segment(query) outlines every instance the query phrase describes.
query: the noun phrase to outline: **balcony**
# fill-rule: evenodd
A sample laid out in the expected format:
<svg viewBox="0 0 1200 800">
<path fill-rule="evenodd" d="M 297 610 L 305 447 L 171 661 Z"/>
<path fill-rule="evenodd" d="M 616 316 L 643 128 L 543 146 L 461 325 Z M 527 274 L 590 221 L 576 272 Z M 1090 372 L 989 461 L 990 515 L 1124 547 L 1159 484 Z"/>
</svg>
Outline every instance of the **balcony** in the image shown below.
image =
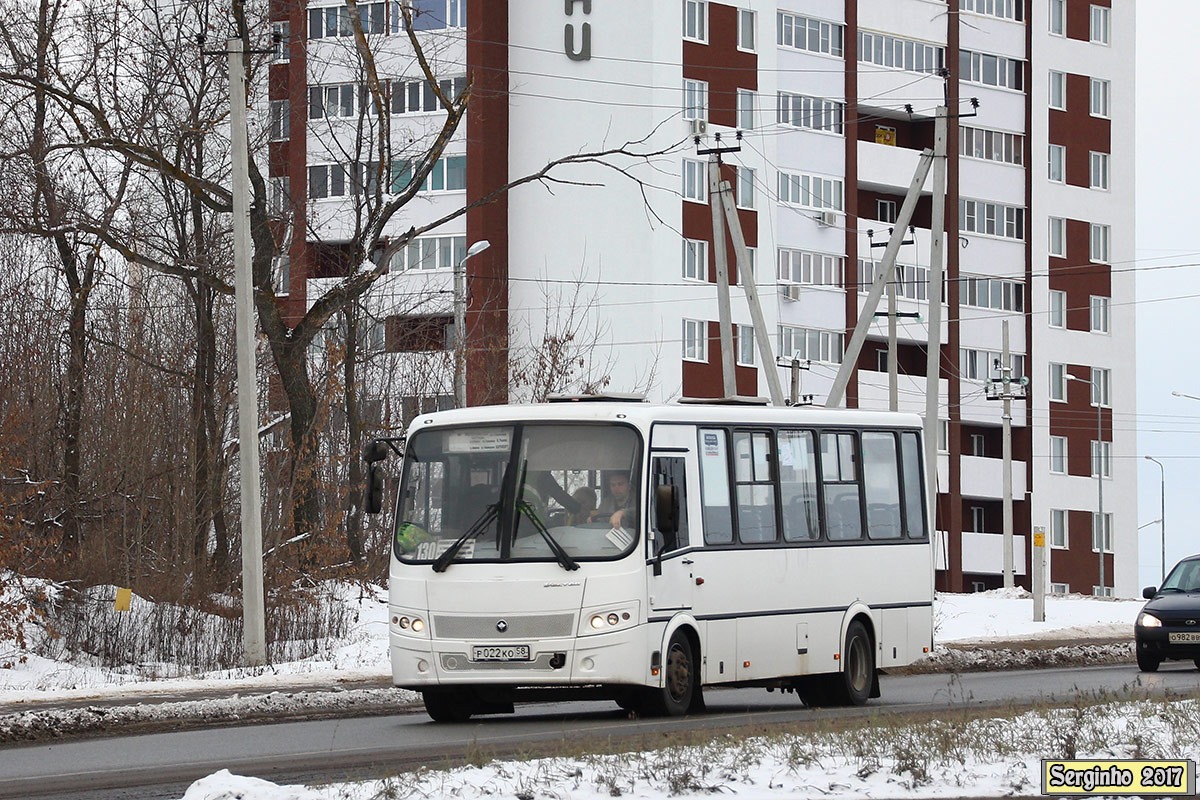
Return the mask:
<svg viewBox="0 0 1200 800">
<path fill-rule="evenodd" d="M 962 456 L 960 460 L 961 474 L 961 496 L 966 497 L 998 499 L 1003 498 L 1003 459 L 973 456 Z M 1011 466 L 1012 484 L 1012 496 L 1020 500 L 1026 492 L 1026 462 L 1014 459 Z"/>
<path fill-rule="evenodd" d="M 858 370 L 859 404 L 861 408 L 876 409 L 887 409 L 889 401 L 888 373 L 862 370 Z M 925 415 L 925 398 L 926 376 L 898 375 L 898 411 Z M 947 380 L 938 379 L 939 404 L 944 407 L 947 394 Z"/>
<path fill-rule="evenodd" d="M 872 142 L 858 141 L 858 177 L 860 187 L 878 191 L 892 192 L 903 196 L 912 182 L 921 154 L 919 150 Z M 931 179 L 927 178 L 924 188 L 931 186 Z"/>
<path fill-rule="evenodd" d="M 962 547 L 961 566 L 963 573 L 990 575 L 1003 575 L 1003 534 L 972 532 L 963 532 L 961 536 Z M 935 559 L 935 569 L 942 571 L 949 569 L 947 546 L 947 532 L 937 530 L 934 537 Z M 1013 535 L 1013 567 L 1014 575 L 1022 576 L 1026 574 L 1025 553 L 1025 535 Z"/>
</svg>

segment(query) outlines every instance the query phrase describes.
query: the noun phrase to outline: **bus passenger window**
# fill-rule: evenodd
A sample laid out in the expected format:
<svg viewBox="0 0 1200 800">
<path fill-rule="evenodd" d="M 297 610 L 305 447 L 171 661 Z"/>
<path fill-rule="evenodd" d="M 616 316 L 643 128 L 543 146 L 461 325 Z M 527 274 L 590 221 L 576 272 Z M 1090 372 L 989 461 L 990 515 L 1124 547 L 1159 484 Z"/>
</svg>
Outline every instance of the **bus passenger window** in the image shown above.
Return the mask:
<svg viewBox="0 0 1200 800">
<path fill-rule="evenodd" d="M 820 536 L 814 434 L 808 431 L 780 430 L 778 434 L 778 458 L 784 538 L 788 542 L 816 540 Z"/>
<path fill-rule="evenodd" d="M 735 476 L 737 498 L 739 538 L 745 543 L 773 542 L 777 540 L 775 512 L 775 487 L 772 481 L 770 466 L 770 447 L 769 434 L 762 432 L 734 432 Z"/>
<path fill-rule="evenodd" d="M 909 432 L 901 434 L 904 498 L 907 533 L 910 538 L 922 539 L 926 537 L 925 516 L 925 501 L 921 488 L 923 480 L 920 456 L 918 434 Z"/>
<path fill-rule="evenodd" d="M 822 433 L 821 438 L 821 453 L 827 537 L 833 541 L 862 539 L 862 528 L 860 493 L 856 465 L 856 435 L 852 433 Z"/>
<path fill-rule="evenodd" d="M 863 452 L 863 480 L 867 511 L 867 534 L 870 539 L 896 539 L 902 536 L 898 461 L 895 436 L 889 432 L 864 432 L 862 436 Z"/>
<path fill-rule="evenodd" d="M 732 519 L 727 454 L 727 433 L 721 429 L 702 429 L 698 432 L 700 448 L 701 481 L 704 538 L 705 544 L 728 544 L 733 542 Z"/>
<path fill-rule="evenodd" d="M 655 526 L 656 541 L 655 554 L 668 552 L 688 545 L 687 502 L 686 492 L 685 459 L 680 457 L 656 457 L 652 468 L 653 486 L 674 486 L 676 490 L 677 505 L 676 520 L 676 531 L 668 533 L 659 531 Z M 657 494 L 652 492 L 651 503 L 657 503 Z M 652 525 L 657 521 L 657 512 L 651 515 Z"/>
</svg>

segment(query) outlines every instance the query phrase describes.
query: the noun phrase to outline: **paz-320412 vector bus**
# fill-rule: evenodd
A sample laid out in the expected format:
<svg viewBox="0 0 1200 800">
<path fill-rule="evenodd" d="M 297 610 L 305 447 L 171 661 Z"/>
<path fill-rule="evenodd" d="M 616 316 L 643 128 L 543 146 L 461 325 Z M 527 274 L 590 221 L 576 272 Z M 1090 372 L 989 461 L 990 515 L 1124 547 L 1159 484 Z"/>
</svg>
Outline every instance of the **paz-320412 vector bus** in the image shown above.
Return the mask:
<svg viewBox="0 0 1200 800">
<path fill-rule="evenodd" d="M 713 404 L 654 405 L 640 402 L 564 402 L 537 405 L 491 406 L 426 414 L 413 420 L 405 445 L 389 575 L 391 660 L 394 685 L 422 692 L 427 710 L 435 720 L 461 720 L 477 714 L 511 711 L 514 699 L 545 697 L 601 697 L 646 714 L 682 714 L 700 707 L 702 687 L 755 686 L 793 690 L 808 704 L 860 704 L 878 694 L 878 670 L 910 663 L 931 647 L 932 568 L 918 417 L 893 413 Z M 374 464 L 386 449 L 373 443 L 369 508 L 380 508 L 382 482 Z"/>
</svg>

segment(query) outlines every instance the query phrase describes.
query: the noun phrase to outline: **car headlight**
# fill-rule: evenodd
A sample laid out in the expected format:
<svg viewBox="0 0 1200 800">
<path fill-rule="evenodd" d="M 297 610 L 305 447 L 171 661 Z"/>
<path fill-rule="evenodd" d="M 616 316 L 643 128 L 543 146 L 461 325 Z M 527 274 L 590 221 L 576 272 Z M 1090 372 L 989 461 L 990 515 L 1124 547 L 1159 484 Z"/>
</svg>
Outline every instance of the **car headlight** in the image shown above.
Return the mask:
<svg viewBox="0 0 1200 800">
<path fill-rule="evenodd" d="M 1162 621 L 1158 618 L 1148 613 L 1143 612 L 1139 617 L 1137 623 L 1139 627 L 1153 628 L 1162 627 Z"/>
</svg>

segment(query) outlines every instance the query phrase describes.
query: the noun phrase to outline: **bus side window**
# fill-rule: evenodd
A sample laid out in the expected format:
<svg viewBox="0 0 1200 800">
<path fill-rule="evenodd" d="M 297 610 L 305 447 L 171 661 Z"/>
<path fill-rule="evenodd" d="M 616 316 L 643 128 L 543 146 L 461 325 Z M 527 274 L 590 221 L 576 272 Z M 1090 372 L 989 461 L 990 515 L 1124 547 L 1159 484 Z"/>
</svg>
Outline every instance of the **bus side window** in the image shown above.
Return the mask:
<svg viewBox="0 0 1200 800">
<path fill-rule="evenodd" d="M 733 536 L 726 431 L 722 429 L 700 429 L 698 433 L 700 449 L 701 477 L 701 493 L 703 517 L 704 540 L 706 544 L 729 544 L 733 542 Z"/>
<path fill-rule="evenodd" d="M 817 540 L 820 534 L 814 437 L 812 431 L 792 430 L 779 430 L 778 435 L 778 454 L 784 539 L 788 542 Z"/>
<path fill-rule="evenodd" d="M 925 499 L 921 490 L 924 477 L 922 473 L 918 437 L 916 433 L 906 432 L 901 434 L 904 499 L 907 533 L 910 538 L 921 539 L 926 537 L 925 512 Z"/>
<path fill-rule="evenodd" d="M 856 435 L 852 433 L 822 433 L 821 438 L 821 456 L 827 538 L 832 541 L 862 539 L 862 522 L 858 473 L 856 462 Z"/>
<path fill-rule="evenodd" d="M 735 479 L 738 515 L 738 527 L 741 543 L 773 542 L 777 540 L 775 513 L 776 500 L 775 489 L 771 474 L 769 433 L 763 432 L 739 432 L 734 432 Z"/>
<path fill-rule="evenodd" d="M 663 486 L 674 486 L 676 490 L 677 505 L 676 518 L 676 532 L 663 532 L 656 529 L 656 553 L 663 553 L 687 546 L 689 541 L 688 532 L 685 459 L 681 457 L 655 457 L 652 471 L 654 487 Z M 657 519 L 657 512 L 651 515 L 652 525 Z M 657 503 L 657 494 L 653 493 L 651 498 L 652 502 Z"/>
<path fill-rule="evenodd" d="M 899 539 L 902 535 L 902 528 L 899 467 L 895 434 L 891 432 L 862 432 L 863 461 L 863 483 L 867 509 L 867 536 L 872 539 Z"/>
</svg>

